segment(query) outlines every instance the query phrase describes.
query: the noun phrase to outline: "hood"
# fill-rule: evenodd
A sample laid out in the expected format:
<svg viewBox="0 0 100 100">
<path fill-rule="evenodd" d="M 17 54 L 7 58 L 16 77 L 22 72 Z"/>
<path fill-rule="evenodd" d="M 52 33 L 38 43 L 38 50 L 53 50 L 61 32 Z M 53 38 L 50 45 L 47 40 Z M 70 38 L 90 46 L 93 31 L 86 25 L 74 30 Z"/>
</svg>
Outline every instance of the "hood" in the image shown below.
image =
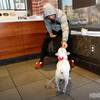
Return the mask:
<svg viewBox="0 0 100 100">
<path fill-rule="evenodd" d="M 43 7 L 44 17 L 46 17 L 50 15 L 56 14 L 56 8 L 52 5 L 50 3 L 46 3 Z"/>
</svg>

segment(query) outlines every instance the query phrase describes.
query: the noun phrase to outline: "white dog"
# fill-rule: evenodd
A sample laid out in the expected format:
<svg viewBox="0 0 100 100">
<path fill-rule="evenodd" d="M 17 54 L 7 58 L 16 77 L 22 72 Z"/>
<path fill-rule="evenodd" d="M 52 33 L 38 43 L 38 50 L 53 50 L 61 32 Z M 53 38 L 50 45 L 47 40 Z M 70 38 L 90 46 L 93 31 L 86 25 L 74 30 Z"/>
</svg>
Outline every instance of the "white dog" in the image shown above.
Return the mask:
<svg viewBox="0 0 100 100">
<path fill-rule="evenodd" d="M 58 56 L 57 68 L 55 74 L 55 79 L 57 87 L 57 92 L 63 92 L 65 95 L 67 87 L 69 79 L 70 65 L 68 59 L 68 55 L 71 54 L 67 52 L 66 49 L 61 47 L 62 48 L 59 48 L 57 53 L 54 55 Z M 62 91 L 59 85 L 60 83 L 59 84 L 60 80 L 64 80 L 64 85 Z"/>
</svg>

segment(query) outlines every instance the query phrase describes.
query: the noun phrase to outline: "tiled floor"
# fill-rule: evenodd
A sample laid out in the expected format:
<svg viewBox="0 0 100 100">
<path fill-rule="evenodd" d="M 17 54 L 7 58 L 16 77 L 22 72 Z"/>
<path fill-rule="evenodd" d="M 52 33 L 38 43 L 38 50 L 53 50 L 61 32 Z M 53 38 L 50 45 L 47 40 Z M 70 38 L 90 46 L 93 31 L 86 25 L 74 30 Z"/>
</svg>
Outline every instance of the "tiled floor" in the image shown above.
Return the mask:
<svg viewBox="0 0 100 100">
<path fill-rule="evenodd" d="M 62 95 L 60 96 L 56 96 L 56 88 L 45 88 L 46 83 L 47 85 L 48 80 L 52 78 L 54 75 L 56 67 L 56 63 L 52 58 L 52 62 L 50 59 L 47 59 L 44 68 L 37 70 L 34 69 L 34 64 L 37 59 L 33 59 L 35 60 L 30 60 L 23 62 L 16 63 L 7 65 L 0 66 L 0 100 L 100 100 L 100 76 L 97 75 L 81 68 L 80 67 L 76 67 L 72 70 L 71 74 L 72 80 L 72 85 L 71 96 Z M 51 84 L 51 86 L 54 86 L 54 84 Z"/>
</svg>

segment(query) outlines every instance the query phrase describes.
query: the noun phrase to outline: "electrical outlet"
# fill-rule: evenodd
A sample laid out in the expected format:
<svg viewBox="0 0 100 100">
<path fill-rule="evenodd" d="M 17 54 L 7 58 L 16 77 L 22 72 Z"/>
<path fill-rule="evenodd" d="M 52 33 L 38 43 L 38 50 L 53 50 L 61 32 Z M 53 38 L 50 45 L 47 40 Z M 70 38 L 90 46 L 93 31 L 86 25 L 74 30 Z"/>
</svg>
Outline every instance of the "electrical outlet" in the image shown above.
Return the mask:
<svg viewBox="0 0 100 100">
<path fill-rule="evenodd" d="M 95 50 L 95 45 L 91 45 L 91 52 L 94 52 Z"/>
</svg>

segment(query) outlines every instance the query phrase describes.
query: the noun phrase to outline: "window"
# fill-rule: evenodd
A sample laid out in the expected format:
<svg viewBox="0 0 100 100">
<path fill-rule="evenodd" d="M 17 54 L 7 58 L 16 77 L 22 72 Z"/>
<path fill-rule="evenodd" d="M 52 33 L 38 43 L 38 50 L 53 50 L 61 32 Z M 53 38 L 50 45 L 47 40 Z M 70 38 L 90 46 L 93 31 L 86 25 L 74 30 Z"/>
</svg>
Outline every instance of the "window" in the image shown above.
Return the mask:
<svg viewBox="0 0 100 100">
<path fill-rule="evenodd" d="M 27 0 L 0 0 L 0 10 L 26 10 L 27 8 Z"/>
<path fill-rule="evenodd" d="M 70 21 L 71 24 L 74 25 L 90 25 L 94 26 L 98 24 L 100 24 L 100 9 L 99 11 L 100 5 L 98 6 L 94 5 L 80 8 L 75 7 L 78 9 L 73 9 L 72 4 L 73 6 L 73 0 L 62 0 L 63 9 L 65 12 L 67 16 Z M 75 6 L 79 6 L 78 5 L 76 2 L 77 5 Z"/>
</svg>

